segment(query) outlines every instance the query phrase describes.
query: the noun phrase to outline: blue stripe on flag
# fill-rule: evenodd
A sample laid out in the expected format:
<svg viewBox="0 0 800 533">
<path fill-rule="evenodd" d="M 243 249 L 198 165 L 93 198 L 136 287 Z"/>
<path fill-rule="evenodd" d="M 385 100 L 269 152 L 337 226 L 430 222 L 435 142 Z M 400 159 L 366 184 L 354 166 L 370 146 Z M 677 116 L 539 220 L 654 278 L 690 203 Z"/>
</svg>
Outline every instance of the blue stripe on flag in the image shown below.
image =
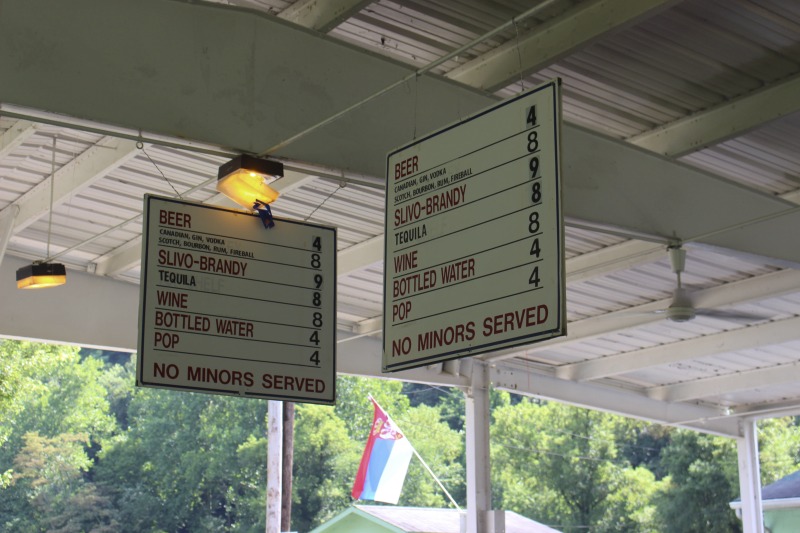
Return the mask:
<svg viewBox="0 0 800 533">
<path fill-rule="evenodd" d="M 361 499 L 374 500 L 376 491 L 380 482 L 381 477 L 384 471 L 394 445 L 395 441 L 391 440 L 376 439 L 374 443 L 370 458 Z"/>
</svg>

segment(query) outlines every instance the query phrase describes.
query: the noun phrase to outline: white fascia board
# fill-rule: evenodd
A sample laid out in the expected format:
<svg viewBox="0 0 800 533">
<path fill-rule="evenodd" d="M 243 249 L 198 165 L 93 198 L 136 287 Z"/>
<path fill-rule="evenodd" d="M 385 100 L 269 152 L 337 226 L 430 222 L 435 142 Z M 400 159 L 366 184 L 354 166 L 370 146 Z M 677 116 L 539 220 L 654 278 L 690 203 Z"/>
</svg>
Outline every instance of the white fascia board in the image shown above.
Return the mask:
<svg viewBox="0 0 800 533">
<path fill-rule="evenodd" d="M 228 148 L 235 153 L 259 153 L 337 112 L 414 73 L 414 68 L 261 12 L 215 4 L 184 1 L 143 0 L 110 4 L 101 0 L 75 0 L 68 6 L 56 0 L 4 0 L 0 34 L 22 47 L 15 50 L 0 49 L 0 69 L 8 74 L 0 78 L 0 102 L 177 138 L 186 138 Z M 424 76 L 416 80 L 414 92 L 402 86 L 274 155 L 329 168 L 342 168 L 368 176 L 384 176 L 382 157 L 375 157 L 409 140 L 415 131 L 430 131 L 497 101 L 492 96 L 438 77 Z M 19 65 L 18 57 L 27 52 L 48 59 Z M 61 96 L 52 94 L 52 79 L 59 79 Z M 115 94 L 113 99 L 96 98 L 97 94 Z M 92 12 L 91 22 L 79 14 Z M 95 45 L 104 42 L 102 53 Z"/>
<path fill-rule="evenodd" d="M 383 327 L 383 317 L 382 315 L 374 317 L 360 321 L 354 327 L 354 333 L 362 335 L 366 335 L 381 332 Z"/>
<path fill-rule="evenodd" d="M 671 157 L 679 157 L 725 141 L 729 139 L 743 134 L 768 122 L 800 110 L 800 100 L 797 96 L 800 91 L 800 74 L 767 86 L 756 91 L 724 103 L 708 110 L 703 111 L 627 139 L 631 143 L 654 152 Z"/>
<path fill-rule="evenodd" d="M 105 176 L 137 155 L 136 142 L 128 140 L 106 137 L 65 165 L 56 171 L 53 184 L 52 203 L 58 205 L 73 195 Z M 50 182 L 52 178 L 48 177 L 14 202 L 19 208 L 19 213 L 16 218 L 14 232 L 19 232 L 49 212 L 51 199 Z"/>
<path fill-rule="evenodd" d="M 361 10 L 365 6 L 369 4 L 374 0 L 298 0 L 279 13 L 278 17 L 301 26 L 321 32 L 326 33 Z"/>
<path fill-rule="evenodd" d="M 788 201 L 790 201 L 797 204 L 800 204 L 800 189 L 797 189 L 797 190 L 781 195 L 781 197 Z"/>
<path fill-rule="evenodd" d="M 762 507 L 764 510 L 781 509 L 800 509 L 800 498 L 783 498 L 779 499 L 766 499 L 762 500 Z M 742 508 L 742 501 L 734 501 L 729 503 L 730 508 L 737 510 Z"/>
<path fill-rule="evenodd" d="M 337 276 L 344 276 L 362 269 L 384 259 L 384 235 L 378 235 L 343 250 L 338 253 L 337 258 Z"/>
<path fill-rule="evenodd" d="M 31 263 L 15 257 L 6 256 L 0 268 L 0 301 L 7 303 L 0 306 L 0 336 L 113 350 L 135 352 L 137 348 L 137 336 L 139 289 L 137 285 L 70 270 L 67 274 L 67 283 L 61 286 L 42 290 L 21 290 L 16 288 L 16 270 Z"/>
<path fill-rule="evenodd" d="M 694 359 L 720 353 L 731 352 L 768 345 L 779 344 L 797 339 L 800 328 L 800 317 L 773 322 L 768 322 L 743 328 L 638 350 L 558 367 L 557 374 L 560 378 L 582 381 L 599 379 L 610 376 L 625 374 L 649 367 L 664 365 L 690 359 Z"/>
<path fill-rule="evenodd" d="M 391 373 L 382 373 L 382 359 L 383 345 L 381 339 L 365 336 L 361 336 L 353 338 L 347 333 L 339 331 L 337 346 L 337 372 L 351 375 L 408 381 L 436 385 L 462 387 L 467 387 L 470 383 L 470 375 L 459 374 L 457 375 L 442 371 L 442 365 L 432 365 Z"/>
<path fill-rule="evenodd" d="M 794 363 L 747 371 L 738 372 L 722 376 L 685 382 L 673 385 L 660 386 L 647 389 L 647 396 L 657 401 L 676 402 L 687 402 L 711 396 L 718 396 L 736 392 L 761 388 L 768 388 L 774 385 L 796 382 L 800 379 L 800 364 Z"/>
<path fill-rule="evenodd" d="M 142 237 L 139 236 L 123 244 L 107 254 L 98 258 L 94 262 L 94 275 L 103 276 L 114 277 L 136 266 L 141 262 L 142 252 Z"/>
<path fill-rule="evenodd" d="M 791 211 L 797 204 L 746 187 L 721 177 L 655 154 L 618 140 L 596 134 L 575 126 L 562 129 L 563 144 L 563 196 L 565 216 L 660 237 L 665 244 L 674 241 L 694 241 L 800 264 L 800 248 L 784 246 L 795 238 L 794 229 L 800 225 L 800 211 Z M 776 217 L 752 225 L 738 226 L 768 216 Z"/>
<path fill-rule="evenodd" d="M 522 364 L 506 362 L 490 366 L 491 380 L 496 389 L 558 401 L 590 409 L 600 410 L 624 416 L 637 418 L 662 424 L 689 428 L 697 431 L 730 437 L 740 437 L 740 427 L 735 417 L 724 417 L 718 409 L 699 405 L 663 402 L 631 391 L 594 383 L 579 383 L 561 380 L 553 376 L 531 371 Z"/>
<path fill-rule="evenodd" d="M 569 54 L 588 45 L 612 32 L 621 30 L 676 4 L 679 0 L 596 0 L 580 4 L 576 8 L 553 20 L 549 21 L 517 38 L 513 38 L 506 43 L 446 73 L 445 76 L 456 81 L 491 92 L 502 88 L 530 73 L 541 69 Z"/>
<path fill-rule="evenodd" d="M 796 292 L 800 282 L 800 270 L 783 270 L 730 283 L 695 292 L 693 296 L 698 307 L 709 308 L 723 307 L 756 300 L 762 300 Z M 555 347 L 582 341 L 618 331 L 664 320 L 663 316 L 652 312 L 666 309 L 672 302 L 672 297 L 657 301 L 570 323 L 567 336 L 541 341 L 529 350 L 534 353 L 539 349 Z M 564 365 L 563 370 L 559 370 L 559 375 L 569 379 L 575 367 Z M 494 361 L 515 356 L 517 354 L 512 353 L 488 358 Z"/>
<path fill-rule="evenodd" d="M 34 123 L 26 120 L 18 120 L 7 130 L 0 136 L 0 159 L 4 158 L 36 133 L 37 127 Z"/>
<path fill-rule="evenodd" d="M 0 211 L 0 263 L 1 265 L 9 241 L 12 234 L 15 219 L 19 211 L 18 206 L 12 205 L 9 209 Z"/>
<path fill-rule="evenodd" d="M 655 244 L 633 240 L 629 240 L 567 259 L 566 263 L 567 283 L 575 283 L 602 276 L 618 271 L 632 268 L 657 261 L 667 256 L 666 246 L 661 244 Z"/>
</svg>

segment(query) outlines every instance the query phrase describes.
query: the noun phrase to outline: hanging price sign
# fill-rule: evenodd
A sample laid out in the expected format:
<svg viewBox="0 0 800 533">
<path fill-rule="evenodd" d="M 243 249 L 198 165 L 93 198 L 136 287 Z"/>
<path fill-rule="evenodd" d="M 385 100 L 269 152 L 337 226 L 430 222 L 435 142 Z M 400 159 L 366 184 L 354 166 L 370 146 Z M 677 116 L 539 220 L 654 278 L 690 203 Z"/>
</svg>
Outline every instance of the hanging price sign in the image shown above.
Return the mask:
<svg viewBox="0 0 800 533">
<path fill-rule="evenodd" d="M 334 228 L 275 218 L 275 226 L 267 230 L 257 215 L 234 210 L 148 195 L 145 199 L 137 380 L 138 385 L 295 401 L 332 404 L 335 398 L 336 252 L 336 232 Z"/>
<path fill-rule="evenodd" d="M 502 350 L 565 334 L 564 234 L 560 190 L 560 82 L 555 80 L 508 100 L 388 154 L 387 175 L 383 370 L 394 371 L 485 352 Z"/>
</svg>

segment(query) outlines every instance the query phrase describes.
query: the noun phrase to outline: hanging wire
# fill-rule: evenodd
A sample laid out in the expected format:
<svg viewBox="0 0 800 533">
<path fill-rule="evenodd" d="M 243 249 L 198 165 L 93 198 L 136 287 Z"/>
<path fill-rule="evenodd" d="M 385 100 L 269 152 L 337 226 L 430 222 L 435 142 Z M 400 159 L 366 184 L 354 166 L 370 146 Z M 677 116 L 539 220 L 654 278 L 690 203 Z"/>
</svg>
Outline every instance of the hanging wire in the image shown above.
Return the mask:
<svg viewBox="0 0 800 533">
<path fill-rule="evenodd" d="M 516 47 L 518 59 L 518 67 L 520 83 L 520 93 L 524 93 L 525 89 L 523 74 L 523 69 L 522 64 L 520 44 L 520 37 L 518 23 L 516 17 L 512 19 L 513 21 L 516 34 Z"/>
<path fill-rule="evenodd" d="M 85 240 L 69 248 L 65 249 L 51 257 L 50 259 L 54 259 L 67 254 L 95 241 L 117 230 L 122 228 L 128 224 L 135 222 L 142 218 L 144 213 L 139 213 L 132 217 Z M 187 196 L 216 182 L 217 178 L 213 177 L 184 192 Z"/>
<path fill-rule="evenodd" d="M 414 121 L 413 130 L 413 135 L 412 139 L 416 141 L 417 135 L 418 118 L 419 82 L 419 76 L 414 77 L 414 106 L 413 123 Z"/>
<path fill-rule="evenodd" d="M 55 165 L 57 142 L 58 135 L 56 134 L 53 138 L 51 161 L 50 192 L 48 228 L 47 235 L 46 262 L 50 257 L 51 234 L 52 228 L 53 202 L 54 193 Z"/>
<path fill-rule="evenodd" d="M 347 114 L 413 78 L 423 75 L 449 60 L 460 55 L 478 44 L 491 38 L 509 27 L 558 1 L 559 0 L 545 0 L 503 24 L 463 45 L 457 49 L 419 69 L 366 98 L 330 116 L 326 119 L 263 151 L 258 155 L 263 156 L 271 154 L 286 146 Z M 96 240 L 128 224 L 139 220 L 143 214 L 139 213 L 115 226 L 58 253 L 52 259 L 64 255 Z M 114 135 L 137 140 L 136 147 L 142 150 L 170 185 L 178 198 L 182 197 L 146 152 L 141 130 L 137 136 L 125 135 L 117 131 Z M 214 182 L 215 178 L 206 181 L 184 192 L 186 196 Z M 69 123 L 38 117 L 38 121 L 66 127 L 72 127 Z M 212 150 L 202 150 L 195 148 L 195 151 L 217 155 L 231 155 L 226 152 L 219 152 Z M 99 133 L 109 133 L 101 129 L 93 129 L 83 126 L 84 131 L 95 131 Z M 336 191 L 329 196 L 312 212 L 306 220 L 318 210 Z M 25 115 L 6 112 L 7 116 L 17 116 L 21 118 L 31 118 Z M 183 146 L 158 141 L 160 144 L 182 148 Z"/>
<path fill-rule="evenodd" d="M 336 189 L 335 189 L 311 212 L 308 216 L 303 219 L 304 222 L 309 220 L 329 199 L 342 189 L 346 187 L 346 182 L 341 181 Z"/>
<path fill-rule="evenodd" d="M 507 29 L 518 21 L 523 20 L 547 8 L 560 0 L 544 0 L 539 4 L 529 9 L 508 21 L 481 35 L 449 53 L 433 61 L 367 97 L 335 113 L 327 118 L 284 140 L 279 143 L 264 150 L 257 155 L 262 157 L 274 153 L 317 130 L 333 122 L 394 89 L 412 78 L 426 74 L 442 64 L 458 56 Z"/>
<path fill-rule="evenodd" d="M 146 151 L 144 147 L 144 144 L 140 139 L 135 146 L 142 151 L 148 159 L 158 171 L 166 182 L 168 183 L 179 199 L 183 199 L 182 195 L 181 195 L 159 167 Z"/>
</svg>

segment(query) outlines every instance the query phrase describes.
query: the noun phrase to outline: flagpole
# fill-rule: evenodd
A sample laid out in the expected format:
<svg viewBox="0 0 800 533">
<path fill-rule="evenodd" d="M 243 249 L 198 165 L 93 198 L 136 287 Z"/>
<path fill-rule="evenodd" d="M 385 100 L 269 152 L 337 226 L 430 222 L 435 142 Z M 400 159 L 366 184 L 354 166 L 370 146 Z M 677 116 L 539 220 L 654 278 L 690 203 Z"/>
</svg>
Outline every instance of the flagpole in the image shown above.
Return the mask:
<svg viewBox="0 0 800 533">
<path fill-rule="evenodd" d="M 415 455 L 420 461 L 426 470 L 431 476 L 446 495 L 455 508 L 460 512 L 461 508 L 447 490 L 439 479 L 434 473 L 415 448 L 406 437 L 410 446 Z M 372 401 L 385 413 L 387 413 L 374 398 L 368 393 L 368 398 Z"/>
<path fill-rule="evenodd" d="M 450 501 L 460 513 L 461 509 L 454 499 L 441 482 L 438 478 L 433 472 L 417 451 L 412 445 L 412 449 L 415 455 L 420 461 L 427 471 L 447 496 Z"/>
</svg>

